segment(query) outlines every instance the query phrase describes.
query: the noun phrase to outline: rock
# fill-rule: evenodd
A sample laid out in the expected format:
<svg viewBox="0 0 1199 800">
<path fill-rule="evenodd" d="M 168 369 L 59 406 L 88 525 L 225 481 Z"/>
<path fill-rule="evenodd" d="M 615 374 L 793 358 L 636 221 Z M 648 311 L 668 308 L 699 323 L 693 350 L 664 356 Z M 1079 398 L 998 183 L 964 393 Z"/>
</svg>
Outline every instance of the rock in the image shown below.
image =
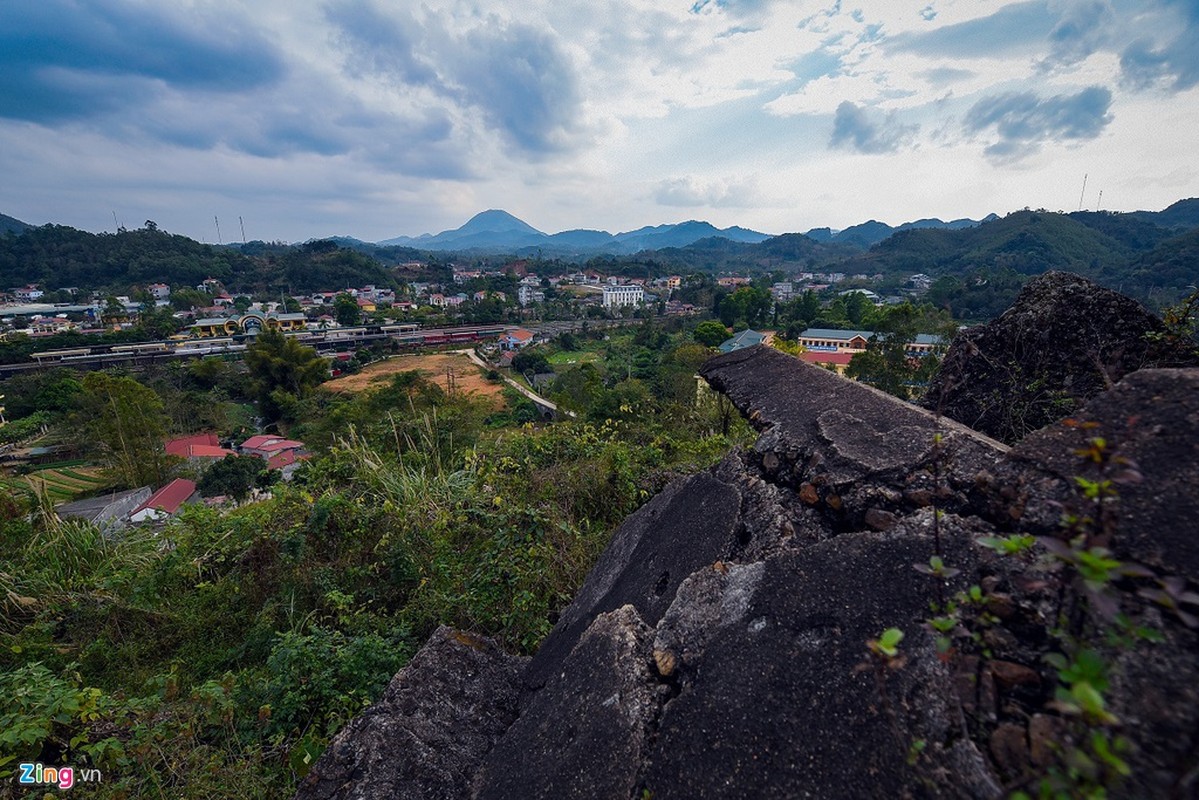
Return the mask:
<svg viewBox="0 0 1199 800">
<path fill-rule="evenodd" d="M 965 427 L 764 347 L 714 357 L 700 370 L 760 431 L 753 450 L 730 455 L 708 472 L 675 481 L 625 522 L 518 682 L 517 663 L 439 631 L 379 703 L 340 734 L 301 792 L 301 797 L 582 798 L 1000 797 L 1005 782 L 1058 764 L 1058 746 L 1079 732 L 1048 710 L 1057 688 L 1054 670 L 1037 673 L 1048 653 L 1058 652 L 1063 570 L 1041 551 L 1002 556 L 979 540 L 1013 534 L 1060 535 L 1062 510 L 1076 501 L 1079 449 L 1101 434 L 1120 476 L 1109 545 L 1119 558 L 1199 585 L 1199 539 L 1191 535 L 1199 504 L 1199 369 L 1141 370 L 1074 410 L 1097 427 L 1050 425 L 1010 448 Z M 1128 741 L 1131 777 L 1108 792 L 1114 799 L 1192 794 L 1199 713 L 1199 636 L 1173 614 L 1135 594 L 1140 581 L 1119 584 L 1123 609 L 1164 639 L 1115 649 L 1101 636 L 1085 643 L 1110 666 L 1105 700 Z M 986 601 L 958 600 L 952 650 L 938 655 L 928 624 L 934 610 L 976 584 Z M 1049 345 L 1027 328 L 1055 305 L 1043 297 L 1003 324 L 1029 338 L 1009 344 L 1012 354 Z M 1030 295 L 1087 302 L 1083 284 L 1050 276 Z M 872 655 L 865 644 L 891 626 L 906 633 L 894 659 Z M 1117 316 L 1089 321 L 1092 331 L 1119 327 L 1128 304 L 1108 298 L 1085 307 Z M 1099 362 L 1110 375 L 1131 351 L 1099 348 Z M 935 554 L 955 573 L 946 579 L 921 573 Z M 494 699 L 478 696 L 490 669 L 498 672 Z M 427 676 L 432 686 L 422 695 L 410 684 Z"/>
<path fill-rule="evenodd" d="M 397 797 L 416 798 L 465 797 L 486 753 L 516 718 L 520 674 L 529 659 L 506 654 L 493 641 L 444 627 L 439 628 L 403 670 L 394 677 L 380 700 L 341 729 L 297 789 L 296 800 L 383 800 Z"/>
<path fill-rule="evenodd" d="M 922 401 L 924 406 L 1007 443 L 1016 442 L 1031 432 L 1074 413 L 1085 401 L 1108 389 L 1126 375 L 1142 368 L 1197 366 L 1194 350 L 1153 339 L 1165 330 L 1162 322 L 1137 302 L 1079 276 L 1060 272 L 1048 272 L 1029 281 L 1010 308 L 992 322 L 963 331 L 956 337 Z"/>
<path fill-rule="evenodd" d="M 1181 574 L 1194 583 L 1199 583 L 1199 536 L 1193 535 L 1199 515 L 1199 391 L 1199 369 L 1143 370 L 1127 377 L 1111 391 L 1099 396 L 1075 413 L 1078 420 L 1097 424 L 1093 427 L 1052 425 L 1028 437 L 1013 450 L 1011 457 L 1023 467 L 1031 465 L 1042 472 L 1023 476 L 1025 483 L 1041 479 L 1031 514 L 1056 521 L 1060 513 L 1059 503 L 1077 502 L 1075 475 L 1096 479 L 1098 474 L 1077 454 L 1094 436 L 1102 437 L 1113 460 L 1113 478 L 1133 468 L 1135 482 L 1119 482 L 1115 485 L 1117 514 L 1112 548 L 1120 556 L 1165 572 Z"/>
<path fill-rule="evenodd" d="M 1030 760 L 1027 733 L 1023 726 L 1009 722 L 1003 722 L 992 732 L 989 743 L 990 752 L 1001 773 L 1010 778 L 1019 777 L 1027 768 Z"/>
<path fill-rule="evenodd" d="M 1060 742 L 1066 726 L 1063 718 L 1040 714 L 1034 714 L 1030 720 L 1028 730 L 1029 747 L 1031 760 L 1034 765 L 1045 769 L 1057 761 L 1060 748 Z"/>
<path fill-rule="evenodd" d="M 909 564 L 925 557 L 932 544 L 927 538 L 865 533 L 844 535 L 797 552 L 768 558 L 734 613 L 725 612 L 705 630 L 692 618 L 694 634 L 706 638 L 698 668 L 681 674 L 682 691 L 666 704 L 642 786 L 656 799 L 734 797 L 775 798 L 809 797 L 850 798 L 877 796 L 882 786 L 888 795 L 961 796 L 956 785 L 932 790 L 907 762 L 911 743 L 920 738 L 928 743 L 924 753 L 930 771 L 947 768 L 945 748 L 951 747 L 961 723 L 951 697 L 951 675 L 936 656 L 931 640 L 913 621 L 928 608 L 930 584 L 916 580 Z M 868 664 L 866 641 L 892 625 L 905 630 L 903 667 L 876 675 Z M 682 596 L 659 625 L 659 641 L 667 635 L 695 599 L 711 610 L 728 603 L 691 586 L 693 601 Z M 998 796 L 979 753 L 964 771 L 992 789 L 982 796 Z M 953 555 L 959 562 L 968 556 L 964 550 Z"/>
<path fill-rule="evenodd" d="M 1035 669 L 1019 664 L 1002 660 L 995 660 L 990 662 L 989 667 L 997 686 L 1002 689 L 1010 689 L 1017 686 L 1040 684 L 1040 675 Z"/>
<path fill-rule="evenodd" d="M 573 648 L 579 637 L 598 615 L 631 604 L 648 624 L 655 625 L 672 601 L 679 585 L 693 572 L 720 559 L 727 558 L 735 547 L 741 501 L 737 489 L 702 473 L 671 484 L 621 525 L 571 604 L 563 612 L 550 635 L 544 640 L 524 678 L 531 689 L 540 686 L 560 668 L 560 663 Z"/>
<path fill-rule="evenodd" d="M 615 611 L 598 615 L 560 666 L 560 670 L 532 700 L 517 721 L 487 757 L 476 783 L 475 797 L 479 800 L 601 798 L 631 798 L 659 705 L 656 680 L 651 673 L 651 632 L 630 604 Z"/>
</svg>

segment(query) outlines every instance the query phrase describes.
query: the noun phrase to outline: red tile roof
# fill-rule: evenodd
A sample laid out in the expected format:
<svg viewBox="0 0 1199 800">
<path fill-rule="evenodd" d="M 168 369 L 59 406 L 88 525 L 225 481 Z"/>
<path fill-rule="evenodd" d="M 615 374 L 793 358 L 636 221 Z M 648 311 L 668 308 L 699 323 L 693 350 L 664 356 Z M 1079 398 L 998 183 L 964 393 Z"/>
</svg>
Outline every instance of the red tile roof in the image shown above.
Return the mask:
<svg viewBox="0 0 1199 800">
<path fill-rule="evenodd" d="M 165 449 L 167 454 L 188 457 L 188 447 L 196 445 L 219 447 L 219 442 L 215 433 L 210 432 L 175 438 L 166 442 Z"/>
<path fill-rule="evenodd" d="M 189 480 L 180 478 L 172 481 L 161 488 L 156 492 L 144 503 L 131 513 L 134 514 L 148 508 L 154 508 L 173 515 L 196 490 L 196 484 Z"/>
<path fill-rule="evenodd" d="M 265 434 L 260 434 L 251 437 L 241 444 L 242 449 L 276 450 L 289 449 L 299 449 L 304 446 L 302 442 L 287 439 L 281 436 Z"/>
<path fill-rule="evenodd" d="M 845 352 L 834 353 L 810 351 L 806 351 L 800 354 L 800 358 L 806 362 L 817 364 L 832 364 L 842 366 L 847 366 L 852 358 L 857 353 Z"/>
<path fill-rule="evenodd" d="M 190 458 L 211 458 L 220 459 L 230 455 L 236 455 L 235 452 L 218 446 L 202 445 L 190 445 L 186 456 Z"/>
</svg>

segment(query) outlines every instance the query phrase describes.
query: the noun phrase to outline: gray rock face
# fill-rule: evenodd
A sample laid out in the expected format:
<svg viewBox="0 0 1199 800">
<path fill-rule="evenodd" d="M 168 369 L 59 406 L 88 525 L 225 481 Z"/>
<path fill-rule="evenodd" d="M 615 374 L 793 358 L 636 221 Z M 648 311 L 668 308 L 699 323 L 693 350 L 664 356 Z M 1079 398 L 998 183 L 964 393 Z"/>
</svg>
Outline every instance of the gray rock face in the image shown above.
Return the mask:
<svg viewBox="0 0 1199 800">
<path fill-rule="evenodd" d="M 484 755 L 517 717 L 518 677 L 529 659 L 506 654 L 493 641 L 442 626 L 389 685 L 382 699 L 342 729 L 302 782 L 296 796 L 297 800 L 404 798 L 466 798 L 472 780 Z"/>
<path fill-rule="evenodd" d="M 1199 732 L 1199 635 L 1166 605 L 1137 592 L 1166 579 L 1199 584 L 1195 522 L 1199 507 L 1199 369 L 1137 371 L 1075 412 L 1080 424 L 1055 424 L 1010 448 L 964 427 L 769 349 L 755 348 L 714 358 L 701 370 L 761 431 L 753 450 L 732 454 L 709 472 L 677 481 L 628 519 L 527 669 L 489 649 L 461 651 L 442 630 L 374 708 L 339 736 L 300 797 L 683 798 L 1001 797 L 1017 786 L 1031 786 L 1066 753 L 1090 748 L 1090 731 L 1054 701 L 1060 680 L 1044 656 L 1072 647 L 1053 631 L 1072 626 L 1084 597 L 1070 570 L 1040 550 L 1001 556 L 984 541 L 1018 532 L 1062 538 L 1062 513 L 1080 503 L 1075 477 L 1096 471 L 1077 453 L 1104 436 L 1104 468 L 1118 488 L 1089 533 L 1126 563 L 1150 567 L 1158 577 L 1117 580 L 1112 587 L 1120 612 L 1161 633 L 1161 645 L 1135 639 L 1118 648 L 1101 636 L 1076 635 L 1107 664 L 1105 703 L 1117 718 L 1131 775 L 1108 787 L 1112 797 L 1196 796 Z M 875 653 L 868 645 L 890 627 L 906 634 L 894 658 Z M 957 610 L 939 648 L 930 620 L 951 602 Z M 933 554 L 951 568 L 942 576 L 927 575 Z"/>
<path fill-rule="evenodd" d="M 529 702 L 518 721 L 490 753 L 478 777 L 476 797 L 489 800 L 520 798 L 555 800 L 559 798 L 630 797 L 636 785 L 640 763 L 645 757 L 653 722 L 658 712 L 657 684 L 651 673 L 651 631 L 630 604 L 597 617 L 561 664 L 561 672 Z"/>
<path fill-rule="evenodd" d="M 585 583 L 540 648 L 524 677 L 527 685 L 535 688 L 545 683 L 574 647 L 578 638 L 598 615 L 630 604 L 648 624 L 655 624 L 669 605 L 680 583 L 699 567 L 728 554 L 734 547 L 740 503 L 736 490 L 707 475 L 700 474 L 672 483 L 622 524 Z"/>
<path fill-rule="evenodd" d="M 1117 480 L 1112 546 L 1118 555 L 1184 576 L 1199 584 L 1199 452 L 1199 369 L 1166 370 L 1156 369 L 1133 373 L 1109 392 L 1100 395 L 1076 415 L 1080 425 L 1052 425 L 1026 438 L 1012 452 L 1013 459 L 1031 464 L 1052 475 L 1055 482 L 1038 488 L 1043 503 L 1067 500 L 1073 492 L 1075 475 L 1100 480 L 1099 470 L 1076 455 L 1094 436 L 1103 437 L 1112 462 L 1105 474 Z M 1133 482 L 1120 481 L 1131 470 Z"/>
<path fill-rule="evenodd" d="M 1087 400 L 1108 389 L 1127 374 L 1142 368 L 1199 366 L 1193 347 L 1182 347 L 1159 340 L 1165 326 L 1137 302 L 1079 276 L 1050 271 L 1028 282 L 1011 308 L 990 323 L 965 331 L 955 339 L 928 391 L 923 405 L 1010 444 L 1031 432 L 1075 412 Z"/>
</svg>

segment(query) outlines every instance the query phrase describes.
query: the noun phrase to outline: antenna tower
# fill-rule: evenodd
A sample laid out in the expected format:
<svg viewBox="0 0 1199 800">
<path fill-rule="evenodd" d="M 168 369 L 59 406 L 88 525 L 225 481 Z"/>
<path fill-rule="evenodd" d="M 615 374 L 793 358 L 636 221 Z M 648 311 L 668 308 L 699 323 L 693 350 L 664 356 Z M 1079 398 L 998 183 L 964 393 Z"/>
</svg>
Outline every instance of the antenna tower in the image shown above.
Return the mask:
<svg viewBox="0 0 1199 800">
<path fill-rule="evenodd" d="M 112 213 L 114 220 L 115 232 L 120 233 L 120 225 L 118 221 L 114 209 Z"/>
<path fill-rule="evenodd" d="M 1102 198 L 1103 194 L 1103 190 L 1100 190 L 1099 192 L 1097 204 L 1096 209 L 1097 213 L 1101 208 Z"/>
<path fill-rule="evenodd" d="M 1082 191 L 1080 193 L 1080 197 L 1078 210 L 1082 211 L 1083 199 L 1085 192 L 1088 174 L 1084 174 L 1084 179 L 1082 187 Z"/>
<path fill-rule="evenodd" d="M 223 242 L 220 231 L 219 226 L 219 219 L 214 214 L 214 221 L 216 228 L 217 235 L 219 244 L 223 244 Z"/>
<path fill-rule="evenodd" d="M 241 216 L 239 214 L 239 222 L 243 239 L 243 245 L 247 244 L 246 243 L 246 238 L 244 226 L 244 222 Z"/>
</svg>

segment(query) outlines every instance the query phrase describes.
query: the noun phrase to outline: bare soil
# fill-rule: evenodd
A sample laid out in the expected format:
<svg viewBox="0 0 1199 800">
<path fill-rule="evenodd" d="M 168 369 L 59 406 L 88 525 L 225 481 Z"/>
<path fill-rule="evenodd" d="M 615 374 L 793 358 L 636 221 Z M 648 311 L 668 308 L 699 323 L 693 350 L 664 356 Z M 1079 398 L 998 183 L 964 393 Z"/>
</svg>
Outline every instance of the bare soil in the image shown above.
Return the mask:
<svg viewBox="0 0 1199 800">
<path fill-rule="evenodd" d="M 446 390 L 471 394 L 492 401 L 498 408 L 502 403 L 503 383 L 487 381 L 481 369 L 464 354 L 450 353 L 396 356 L 370 365 L 358 373 L 337 378 L 322 384 L 323 388 L 336 392 L 357 393 L 368 390 L 389 380 L 392 375 L 408 371 L 417 371 L 426 379 Z"/>
</svg>

